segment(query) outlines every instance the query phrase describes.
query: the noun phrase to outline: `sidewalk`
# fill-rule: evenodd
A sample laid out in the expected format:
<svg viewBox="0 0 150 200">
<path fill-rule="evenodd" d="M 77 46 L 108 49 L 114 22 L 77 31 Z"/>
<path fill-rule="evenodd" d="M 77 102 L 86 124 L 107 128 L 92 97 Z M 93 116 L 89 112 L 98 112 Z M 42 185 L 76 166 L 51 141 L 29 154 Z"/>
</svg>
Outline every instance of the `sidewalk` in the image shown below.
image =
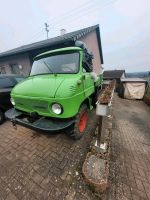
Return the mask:
<svg viewBox="0 0 150 200">
<path fill-rule="evenodd" d="M 114 200 L 119 200 L 123 199 L 124 200 L 128 199 L 137 200 L 145 200 L 150 199 L 150 109 L 144 102 L 140 101 L 136 101 L 121 99 L 116 96 L 115 98 L 113 110 L 114 116 L 114 124 L 112 136 L 112 147 L 110 179 L 111 183 L 110 187 L 109 198 L 107 199 Z"/>
</svg>

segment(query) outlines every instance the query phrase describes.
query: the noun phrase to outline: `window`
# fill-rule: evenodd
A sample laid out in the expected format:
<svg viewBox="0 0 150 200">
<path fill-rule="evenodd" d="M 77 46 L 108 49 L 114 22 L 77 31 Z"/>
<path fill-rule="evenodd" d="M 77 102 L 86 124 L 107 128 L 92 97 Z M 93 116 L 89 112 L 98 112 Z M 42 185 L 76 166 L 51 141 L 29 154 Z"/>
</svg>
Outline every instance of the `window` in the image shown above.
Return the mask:
<svg viewBox="0 0 150 200">
<path fill-rule="evenodd" d="M 90 54 L 86 52 L 84 52 L 83 57 L 83 64 L 82 62 L 83 68 L 83 72 L 92 72 L 93 70 L 93 66 L 92 59 L 93 59 L 91 55 L 92 54 Z"/>
<path fill-rule="evenodd" d="M 11 67 L 12 73 L 15 74 L 20 74 L 20 69 L 18 64 L 12 64 Z"/>
<path fill-rule="evenodd" d="M 31 71 L 31 77 L 32 75 L 45 74 L 54 74 L 52 73 L 61 74 L 73 74 L 78 72 L 79 70 L 79 53 L 76 52 L 70 53 L 71 52 L 67 53 L 69 52 L 55 55 L 50 55 L 46 57 L 44 57 L 34 61 Z"/>
<path fill-rule="evenodd" d="M 5 67 L 0 67 L 0 74 L 6 74 Z"/>
<path fill-rule="evenodd" d="M 83 68 L 83 72 L 86 73 L 86 72 L 89 73 L 93 71 L 93 66 L 87 62 L 83 62 L 82 64 Z"/>
</svg>

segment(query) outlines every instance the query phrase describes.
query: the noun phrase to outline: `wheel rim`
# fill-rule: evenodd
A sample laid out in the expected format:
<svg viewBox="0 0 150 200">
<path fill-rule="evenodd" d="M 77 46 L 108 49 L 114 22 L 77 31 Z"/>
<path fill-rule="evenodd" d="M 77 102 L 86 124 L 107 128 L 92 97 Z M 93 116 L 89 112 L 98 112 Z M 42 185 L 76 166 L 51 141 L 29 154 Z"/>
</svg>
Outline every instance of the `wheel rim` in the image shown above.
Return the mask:
<svg viewBox="0 0 150 200">
<path fill-rule="evenodd" d="M 83 133 L 86 127 L 87 123 L 87 112 L 85 111 L 81 116 L 79 124 L 79 129 L 80 133 Z"/>
</svg>

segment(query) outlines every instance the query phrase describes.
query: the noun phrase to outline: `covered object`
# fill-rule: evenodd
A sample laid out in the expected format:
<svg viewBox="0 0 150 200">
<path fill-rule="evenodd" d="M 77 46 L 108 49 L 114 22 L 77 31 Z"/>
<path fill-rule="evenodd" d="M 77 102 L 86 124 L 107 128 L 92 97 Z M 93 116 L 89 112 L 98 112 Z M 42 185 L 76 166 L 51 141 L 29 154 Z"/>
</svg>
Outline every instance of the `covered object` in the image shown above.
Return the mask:
<svg viewBox="0 0 150 200">
<path fill-rule="evenodd" d="M 143 79 L 137 78 L 122 78 L 121 81 L 122 84 L 121 85 L 120 92 L 121 96 L 127 99 L 143 99 L 145 91 L 147 81 Z"/>
</svg>

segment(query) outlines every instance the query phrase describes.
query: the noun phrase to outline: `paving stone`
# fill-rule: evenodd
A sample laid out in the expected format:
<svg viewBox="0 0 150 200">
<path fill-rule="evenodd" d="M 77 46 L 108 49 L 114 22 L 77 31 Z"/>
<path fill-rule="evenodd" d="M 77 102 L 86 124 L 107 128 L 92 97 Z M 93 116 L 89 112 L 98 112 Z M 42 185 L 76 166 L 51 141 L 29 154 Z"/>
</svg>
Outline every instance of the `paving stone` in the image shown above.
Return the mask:
<svg viewBox="0 0 150 200">
<path fill-rule="evenodd" d="M 150 127 L 149 121 L 150 117 L 149 107 L 141 101 L 134 101 L 122 99 L 117 97 L 115 97 L 113 113 L 115 117 L 114 118 L 112 136 L 111 156 L 111 160 L 110 171 L 110 181 L 112 186 L 110 187 L 109 194 L 111 200 L 121 199 L 144 200 L 149 200 L 150 183 L 149 179 L 150 175 L 148 171 L 150 170 L 150 163 L 148 159 L 150 150 L 150 146 L 145 148 L 144 144 L 150 143 L 150 137 L 149 133 Z"/>
<path fill-rule="evenodd" d="M 50 134 L 38 133 L 29 129 L 18 126 L 17 130 L 14 130 L 10 122 L 6 121 L 3 125 L 0 126 L 0 199 L 15 200 L 38 200 L 45 200 L 58 199 L 62 200 L 67 194 L 73 179 L 72 175 L 64 176 L 65 171 L 76 171 L 76 168 L 81 165 L 84 159 L 80 154 L 85 155 L 88 151 L 87 147 L 90 147 L 91 137 L 94 133 L 95 126 L 97 119 L 94 110 L 91 114 L 90 123 L 90 128 L 85 136 L 79 141 L 75 141 L 68 137 L 65 132 L 57 134 Z M 87 188 L 88 196 L 92 195 L 91 189 Z M 76 182 L 79 180 L 75 180 Z"/>
<path fill-rule="evenodd" d="M 6 200 L 18 200 L 18 198 L 12 193 L 11 193 L 7 196 Z"/>
</svg>

